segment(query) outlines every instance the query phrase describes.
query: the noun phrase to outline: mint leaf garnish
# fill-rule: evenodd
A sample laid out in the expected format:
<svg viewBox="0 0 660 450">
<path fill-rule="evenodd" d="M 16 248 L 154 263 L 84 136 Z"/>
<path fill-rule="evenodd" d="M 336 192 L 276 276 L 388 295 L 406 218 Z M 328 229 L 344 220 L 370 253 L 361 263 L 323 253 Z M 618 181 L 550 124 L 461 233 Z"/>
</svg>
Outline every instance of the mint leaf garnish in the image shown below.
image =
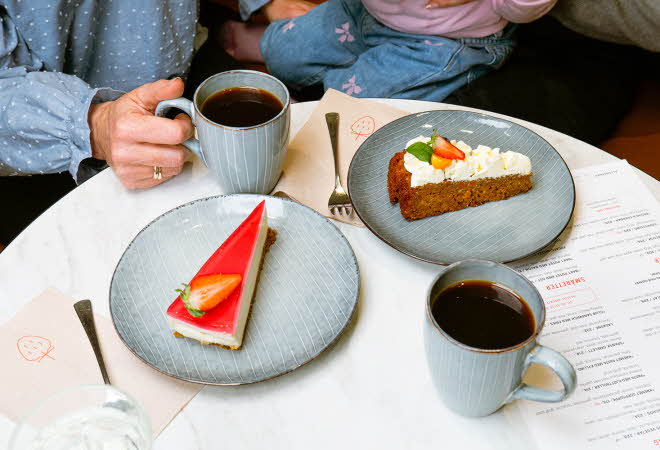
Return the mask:
<svg viewBox="0 0 660 450">
<path fill-rule="evenodd" d="M 182 283 L 185 289 L 177 289 L 174 291 L 178 292 L 183 303 L 188 312 L 194 317 L 202 317 L 206 312 L 192 308 L 189 302 L 190 289 L 190 285 L 186 284 L 187 283 Z"/>
<path fill-rule="evenodd" d="M 425 162 L 430 163 L 433 152 L 430 145 L 422 142 L 416 142 L 407 147 L 406 151 L 414 156 L 421 161 Z"/>
</svg>

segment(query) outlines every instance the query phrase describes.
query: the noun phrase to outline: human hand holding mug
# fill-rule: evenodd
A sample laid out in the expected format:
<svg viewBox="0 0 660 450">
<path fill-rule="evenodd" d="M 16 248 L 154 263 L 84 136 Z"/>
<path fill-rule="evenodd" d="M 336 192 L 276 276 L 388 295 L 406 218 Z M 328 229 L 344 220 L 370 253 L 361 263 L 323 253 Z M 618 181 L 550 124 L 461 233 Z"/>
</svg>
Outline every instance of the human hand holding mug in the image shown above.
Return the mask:
<svg viewBox="0 0 660 450">
<path fill-rule="evenodd" d="M 449 408 L 464 416 L 483 416 L 491 414 L 507 403 L 518 398 L 544 402 L 559 402 L 568 397 L 575 389 L 577 380 L 574 368 L 560 353 L 538 344 L 537 339 L 545 322 L 545 307 L 542 297 L 529 280 L 508 267 L 499 263 L 477 260 L 466 260 L 448 266 L 434 281 L 428 291 L 424 333 L 426 354 L 434 383 L 440 396 Z M 563 384 L 563 391 L 547 390 L 522 383 L 522 377 L 530 364 L 542 364 L 554 371 Z M 469 298 L 471 284 L 479 295 Z"/>
<path fill-rule="evenodd" d="M 234 70 L 213 75 L 202 83 L 196 90 L 192 102 L 184 98 L 161 101 L 156 108 L 156 115 L 164 117 L 171 108 L 178 109 L 186 113 L 191 119 L 196 128 L 199 139 L 189 139 L 182 144 L 196 154 L 210 170 L 224 193 L 252 193 L 267 194 L 271 192 L 281 175 L 289 138 L 290 116 L 290 99 L 288 91 L 282 82 L 271 76 L 260 72 L 245 70 Z M 274 116 L 258 123 L 244 122 L 234 122 L 244 116 L 246 110 L 236 102 L 232 104 L 228 103 L 220 108 L 217 112 L 233 113 L 219 115 L 220 119 L 212 120 L 210 106 L 214 106 L 216 96 L 233 89 L 265 91 L 264 96 L 274 98 L 280 105 Z M 226 117 L 232 120 L 229 124 L 222 124 Z"/>
<path fill-rule="evenodd" d="M 184 84 L 180 77 L 172 80 L 161 80 L 141 86 L 115 100 L 91 105 L 88 116 L 92 154 L 94 158 L 106 161 L 126 188 L 133 189 L 153 187 L 180 173 L 189 152 L 180 144 L 193 135 L 193 127 L 188 117 L 180 114 L 174 121 L 154 116 L 154 111 L 160 101 L 178 97 L 183 94 Z M 160 167 L 162 171 L 161 177 L 154 179 L 154 167 Z"/>
</svg>

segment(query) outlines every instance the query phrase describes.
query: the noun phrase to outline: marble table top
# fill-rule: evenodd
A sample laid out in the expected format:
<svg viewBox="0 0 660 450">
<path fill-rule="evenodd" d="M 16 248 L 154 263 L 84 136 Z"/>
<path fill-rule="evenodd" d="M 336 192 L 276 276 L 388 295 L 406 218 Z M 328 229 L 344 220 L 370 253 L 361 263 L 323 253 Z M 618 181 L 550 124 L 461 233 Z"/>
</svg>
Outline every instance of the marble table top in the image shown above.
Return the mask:
<svg viewBox="0 0 660 450">
<path fill-rule="evenodd" d="M 223 448 L 261 449 L 412 448 L 441 448 L 530 449 L 537 448 L 522 424 L 516 408 L 508 407 L 484 419 L 467 419 L 449 412 L 439 401 L 432 386 L 424 355 L 422 338 L 423 300 L 427 286 L 440 268 L 412 259 L 394 250 L 364 229 L 338 224 L 356 253 L 362 276 L 361 295 L 356 318 L 336 346 L 306 366 L 285 376 L 253 385 L 234 387 L 205 387 L 155 440 L 154 449 L 216 449 L 220 435 Z M 190 200 L 222 193 L 197 160 L 178 177 L 158 187 L 143 191 L 127 191 L 109 169 L 77 188 L 42 215 L 0 254 L 0 324 L 7 321 L 35 296 L 52 285 L 73 298 L 91 298 L 96 312 L 108 316 L 108 291 L 112 272 L 124 249 L 142 227 L 167 210 Z M 509 117 L 501 116 L 531 128 L 559 150 L 571 170 L 616 159 L 612 156 L 592 146 L 552 130 Z M 467 109 L 439 103 L 399 100 L 379 100 L 412 113 L 435 109 Z M 301 128 L 317 102 L 294 104 L 292 110 L 292 136 Z M 660 182 L 639 171 L 640 178 L 660 200 Z M 6 442 L 14 424 L 0 415 L 0 442 Z"/>
</svg>

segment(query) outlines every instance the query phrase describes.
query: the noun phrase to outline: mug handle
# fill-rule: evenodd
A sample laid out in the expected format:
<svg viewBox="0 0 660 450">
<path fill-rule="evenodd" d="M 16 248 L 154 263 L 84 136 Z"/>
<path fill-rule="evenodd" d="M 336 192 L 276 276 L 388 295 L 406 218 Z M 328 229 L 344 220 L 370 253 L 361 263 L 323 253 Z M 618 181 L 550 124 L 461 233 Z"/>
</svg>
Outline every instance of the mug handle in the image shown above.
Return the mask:
<svg viewBox="0 0 660 450">
<path fill-rule="evenodd" d="M 541 402 L 558 402 L 562 401 L 570 395 L 575 389 L 577 382 L 576 372 L 570 362 L 562 355 L 556 351 L 538 344 L 527 356 L 524 365 L 525 372 L 530 365 L 534 363 L 544 365 L 553 371 L 560 379 L 563 385 L 563 391 L 556 391 L 536 387 L 523 383 L 515 390 L 511 394 L 507 402 L 516 399 L 524 399 Z"/>
<path fill-rule="evenodd" d="M 189 116 L 194 123 L 195 110 L 192 102 L 186 98 L 180 97 L 180 98 L 162 101 L 156 106 L 155 115 L 159 117 L 164 117 L 172 109 L 179 109 Z M 204 165 L 208 167 L 208 165 L 202 152 L 199 140 L 194 138 L 191 138 L 181 143 L 187 148 L 200 158 L 204 164 Z"/>
</svg>

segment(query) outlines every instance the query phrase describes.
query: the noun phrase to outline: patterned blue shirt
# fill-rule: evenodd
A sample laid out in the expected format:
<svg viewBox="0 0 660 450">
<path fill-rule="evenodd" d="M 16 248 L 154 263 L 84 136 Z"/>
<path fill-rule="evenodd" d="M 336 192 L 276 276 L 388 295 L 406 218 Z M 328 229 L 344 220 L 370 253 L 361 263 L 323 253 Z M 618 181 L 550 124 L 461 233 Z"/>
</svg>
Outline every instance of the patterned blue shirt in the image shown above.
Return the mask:
<svg viewBox="0 0 660 450">
<path fill-rule="evenodd" d="M 90 103 L 116 99 L 122 93 L 154 80 L 176 76 L 186 77 L 191 62 L 198 15 L 198 0 L 0 0 L 0 176 L 69 171 L 75 179 L 86 178 L 79 173 L 80 161 L 91 156 L 90 134 L 87 118 Z M 246 18 L 269 0 L 240 0 L 241 15 Z"/>
</svg>

